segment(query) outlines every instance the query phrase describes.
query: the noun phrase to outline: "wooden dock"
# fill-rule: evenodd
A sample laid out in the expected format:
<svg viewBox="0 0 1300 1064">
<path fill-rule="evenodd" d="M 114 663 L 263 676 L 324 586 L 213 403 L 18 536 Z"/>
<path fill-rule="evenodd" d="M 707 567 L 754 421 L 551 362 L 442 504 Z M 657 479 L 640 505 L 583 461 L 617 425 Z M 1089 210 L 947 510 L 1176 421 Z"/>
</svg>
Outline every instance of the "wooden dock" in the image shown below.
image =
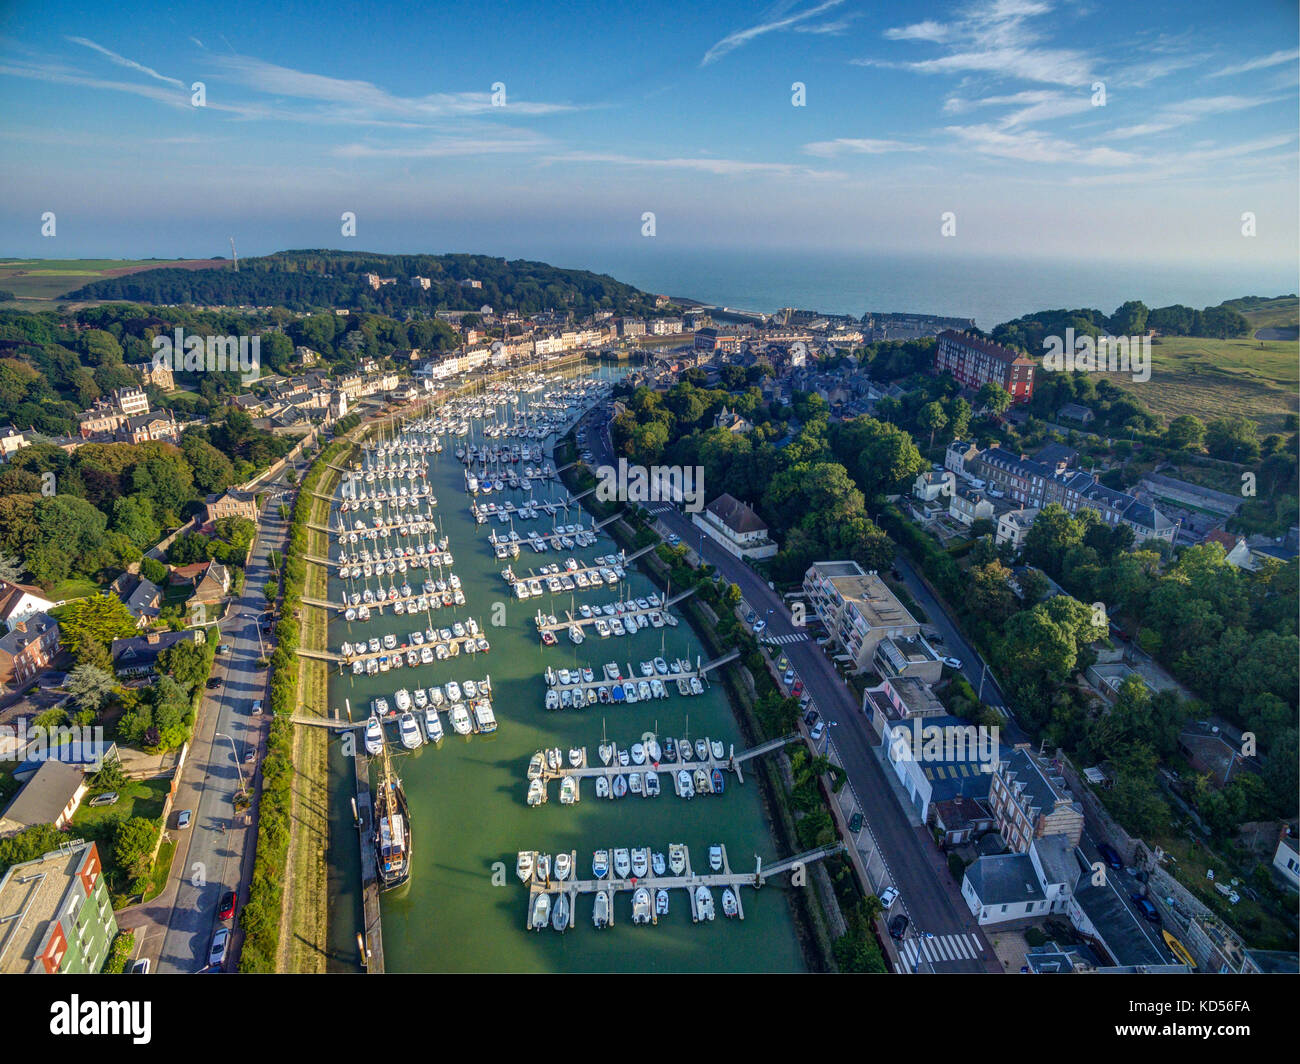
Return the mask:
<svg viewBox="0 0 1300 1064">
<path fill-rule="evenodd" d="M 576 591 L 597 590 L 607 586 L 613 586 L 626 578 L 627 559 L 623 559 L 620 551 L 619 561 L 605 565 L 581 565 L 573 569 L 561 568 L 561 572 L 540 574 L 530 568 L 526 575 L 514 574 L 512 566 L 507 569 L 515 578 L 513 584 L 506 575 L 507 570 L 502 570 L 502 577 L 512 589 L 520 581 L 539 581 L 544 587 L 549 579 L 567 577 L 574 582 L 580 575 L 588 580 L 587 586 L 574 586 Z M 607 584 L 601 571 L 606 569 L 613 571 L 617 578 L 614 584 Z M 571 594 L 571 590 L 566 589 L 559 592 L 549 592 L 553 594 Z"/>
<path fill-rule="evenodd" d="M 533 619 L 539 634 L 547 631 L 556 632 L 566 631 L 573 626 L 584 628 L 589 625 L 594 625 L 596 621 L 603 620 L 607 624 L 616 619 L 622 622 L 628 619 L 643 616 L 649 617 L 656 613 L 660 614 L 666 627 L 676 627 L 679 620 L 675 617 L 669 618 L 668 607 L 685 596 L 681 595 L 657 607 L 649 607 L 645 609 L 634 607 L 611 615 L 593 610 L 593 615 L 589 617 L 575 616 L 573 611 L 565 610 L 565 620 L 548 621 L 540 611 Z"/>
<path fill-rule="evenodd" d="M 368 650 L 345 658 L 342 654 L 335 651 L 322 651 L 299 648 L 296 652 L 299 656 L 346 665 L 400 655 L 405 659 L 409 651 L 422 649 L 411 644 L 401 643 L 395 648 L 373 652 Z M 432 643 L 427 642 L 421 645 L 433 647 L 447 644 L 450 656 L 446 659 L 435 658 L 435 663 L 441 661 L 460 656 L 463 651 L 468 656 L 489 652 L 484 650 L 465 651 L 464 645 L 472 639 L 477 646 L 477 640 L 484 637 L 480 628 L 480 634 L 455 637 L 448 641 L 438 640 Z M 407 667 L 405 660 L 402 667 Z"/>
</svg>

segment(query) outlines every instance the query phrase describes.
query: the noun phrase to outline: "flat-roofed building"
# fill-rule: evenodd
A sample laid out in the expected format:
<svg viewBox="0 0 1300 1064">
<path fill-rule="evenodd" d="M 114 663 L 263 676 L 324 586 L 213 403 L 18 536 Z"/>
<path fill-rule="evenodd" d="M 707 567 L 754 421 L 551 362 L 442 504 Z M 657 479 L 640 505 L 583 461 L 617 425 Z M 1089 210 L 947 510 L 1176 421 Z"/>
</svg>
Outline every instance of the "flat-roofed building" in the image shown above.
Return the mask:
<svg viewBox="0 0 1300 1064">
<path fill-rule="evenodd" d="M 38 858 L 11 866 L 0 882 L 0 974 L 95 974 L 100 972 L 118 929 L 95 843 L 72 839 L 67 845 Z"/>
<path fill-rule="evenodd" d="M 921 627 L 876 572 L 865 572 L 855 561 L 818 561 L 806 571 L 803 588 L 809 603 L 829 634 L 830 645 L 855 673 L 870 669 L 878 646 L 883 639 L 920 635 Z"/>
</svg>

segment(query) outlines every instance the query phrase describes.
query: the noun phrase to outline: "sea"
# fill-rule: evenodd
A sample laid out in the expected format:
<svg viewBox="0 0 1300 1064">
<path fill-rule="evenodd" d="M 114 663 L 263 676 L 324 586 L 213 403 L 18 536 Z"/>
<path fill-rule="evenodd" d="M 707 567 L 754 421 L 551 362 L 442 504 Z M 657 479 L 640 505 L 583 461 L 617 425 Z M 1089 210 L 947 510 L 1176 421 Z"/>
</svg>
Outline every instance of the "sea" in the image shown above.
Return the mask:
<svg viewBox="0 0 1300 1064">
<path fill-rule="evenodd" d="M 1035 311 L 1062 308 L 1095 308 L 1109 314 L 1127 300 L 1138 299 L 1151 308 L 1179 303 L 1200 309 L 1246 295 L 1277 296 L 1300 291 L 1296 266 L 1202 263 L 1115 262 L 887 253 L 797 252 L 684 248 L 647 239 L 632 247 L 551 249 L 544 258 L 553 265 L 594 270 L 651 292 L 688 298 L 733 309 L 769 313 L 788 306 L 828 313 L 860 316 L 867 312 L 915 312 L 973 319 L 982 330 Z"/>
</svg>

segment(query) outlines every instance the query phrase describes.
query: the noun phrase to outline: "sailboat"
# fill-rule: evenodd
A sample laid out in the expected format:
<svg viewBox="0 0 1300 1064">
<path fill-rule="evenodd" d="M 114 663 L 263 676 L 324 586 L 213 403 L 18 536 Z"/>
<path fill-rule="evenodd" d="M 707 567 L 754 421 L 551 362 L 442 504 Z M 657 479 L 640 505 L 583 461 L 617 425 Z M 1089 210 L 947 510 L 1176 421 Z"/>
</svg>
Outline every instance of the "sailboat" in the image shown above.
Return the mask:
<svg viewBox="0 0 1300 1064">
<path fill-rule="evenodd" d="M 408 807 L 400 779 L 393 774 L 386 745 L 383 745 L 379 782 L 375 796 L 375 816 L 376 830 L 374 838 L 380 889 L 385 892 L 401 886 L 409 881 L 411 866 L 411 850 L 412 834 Z"/>
</svg>

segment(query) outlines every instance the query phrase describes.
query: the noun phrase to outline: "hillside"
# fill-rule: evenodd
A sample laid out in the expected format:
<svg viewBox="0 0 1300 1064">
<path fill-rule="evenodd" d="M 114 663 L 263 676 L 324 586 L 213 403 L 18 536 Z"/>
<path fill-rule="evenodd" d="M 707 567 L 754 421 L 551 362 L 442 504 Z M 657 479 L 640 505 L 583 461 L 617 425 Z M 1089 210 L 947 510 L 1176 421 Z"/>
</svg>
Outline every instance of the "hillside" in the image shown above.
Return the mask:
<svg viewBox="0 0 1300 1064">
<path fill-rule="evenodd" d="M 240 261 L 238 273 L 231 269 L 193 271 L 167 267 L 91 282 L 68 295 L 73 300 L 123 300 L 140 303 L 220 306 L 277 305 L 299 310 L 329 307 L 344 307 L 394 314 L 417 309 L 430 313 L 438 309 L 476 311 L 486 303 L 499 312 L 513 310 L 526 315 L 554 308 L 567 308 L 582 316 L 602 309 L 615 313 L 645 314 L 654 311 L 653 297 L 603 274 L 554 267 L 544 263 L 473 255 L 389 255 L 328 250 L 300 250 Z M 396 281 L 375 290 L 365 281 L 367 272 Z M 412 287 L 412 277 L 429 278 L 429 289 Z"/>
</svg>

